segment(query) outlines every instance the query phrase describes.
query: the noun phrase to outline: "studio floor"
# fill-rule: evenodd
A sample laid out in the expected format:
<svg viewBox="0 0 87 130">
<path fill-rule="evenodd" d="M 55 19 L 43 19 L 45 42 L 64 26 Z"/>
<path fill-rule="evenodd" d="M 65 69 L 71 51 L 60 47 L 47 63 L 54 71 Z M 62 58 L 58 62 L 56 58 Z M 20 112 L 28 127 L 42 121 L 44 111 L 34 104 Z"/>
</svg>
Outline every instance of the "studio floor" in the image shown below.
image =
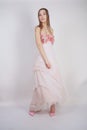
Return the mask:
<svg viewBox="0 0 87 130">
<path fill-rule="evenodd" d="M 87 105 L 77 105 L 73 106 L 63 107 L 63 108 L 56 111 L 56 115 L 54 117 L 50 117 L 46 110 L 44 110 L 33 116 L 33 117 L 28 114 L 28 106 L 0 106 L 0 130 L 87 130 Z"/>
</svg>

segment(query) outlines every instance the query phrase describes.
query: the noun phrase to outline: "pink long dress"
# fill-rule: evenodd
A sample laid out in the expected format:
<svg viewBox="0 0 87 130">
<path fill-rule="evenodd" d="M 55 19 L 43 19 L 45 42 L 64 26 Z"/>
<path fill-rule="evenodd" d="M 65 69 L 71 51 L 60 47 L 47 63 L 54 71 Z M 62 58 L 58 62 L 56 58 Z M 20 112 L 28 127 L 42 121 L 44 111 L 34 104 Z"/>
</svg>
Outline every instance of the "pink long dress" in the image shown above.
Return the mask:
<svg viewBox="0 0 87 130">
<path fill-rule="evenodd" d="M 37 111 L 43 109 L 45 107 L 46 109 L 47 105 L 49 109 L 52 104 L 61 104 L 59 105 L 63 104 L 67 96 L 67 92 L 63 84 L 63 83 L 60 73 L 58 69 L 58 66 L 55 59 L 55 54 L 53 49 L 53 45 L 55 40 L 54 39 L 54 35 L 51 35 L 47 34 L 47 35 L 40 33 L 42 34 L 40 34 L 43 47 L 48 58 L 51 64 L 51 68 L 49 70 L 46 66 L 42 58 L 40 52 L 35 62 L 34 67 L 34 76 L 33 93 L 31 98 L 31 102 L 29 108 L 30 111 Z"/>
</svg>

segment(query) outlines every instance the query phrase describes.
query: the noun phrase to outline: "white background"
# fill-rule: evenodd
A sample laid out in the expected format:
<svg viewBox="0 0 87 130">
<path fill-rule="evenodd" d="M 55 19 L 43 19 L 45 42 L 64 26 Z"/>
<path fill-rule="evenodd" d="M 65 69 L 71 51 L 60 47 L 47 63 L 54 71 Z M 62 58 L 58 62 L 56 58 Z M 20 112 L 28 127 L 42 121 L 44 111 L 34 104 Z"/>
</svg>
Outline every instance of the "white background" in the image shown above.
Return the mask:
<svg viewBox="0 0 87 130">
<path fill-rule="evenodd" d="M 56 53 L 56 57 L 58 62 L 58 66 L 63 78 L 65 85 L 69 92 L 70 96 L 70 104 L 87 104 L 87 37 L 86 39 L 87 33 L 87 2 L 84 0 L 35 0 L 37 1 L 31 0 L 18 0 L 8 1 L 2 0 L 4 1 L 0 1 L 0 105 L 3 106 L 26 104 L 29 105 L 29 101 L 32 94 L 33 79 L 33 66 L 35 62 L 35 59 L 38 53 L 36 46 L 34 32 L 34 27 L 38 24 L 38 20 L 37 13 L 40 8 L 44 7 L 48 9 L 49 10 L 51 27 L 52 26 L 53 27 L 55 35 L 55 39 L 54 48 Z"/>
</svg>

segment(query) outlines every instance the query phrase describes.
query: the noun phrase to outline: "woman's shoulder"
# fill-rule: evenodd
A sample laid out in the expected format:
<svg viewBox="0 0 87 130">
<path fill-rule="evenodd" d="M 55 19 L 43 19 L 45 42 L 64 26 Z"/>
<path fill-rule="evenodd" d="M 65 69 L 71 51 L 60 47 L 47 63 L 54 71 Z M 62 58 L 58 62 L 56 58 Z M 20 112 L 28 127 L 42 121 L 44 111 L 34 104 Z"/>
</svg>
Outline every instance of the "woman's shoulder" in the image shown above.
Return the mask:
<svg viewBox="0 0 87 130">
<path fill-rule="evenodd" d="M 54 31 L 53 27 L 50 27 L 52 33 L 54 33 Z"/>
<path fill-rule="evenodd" d="M 35 31 L 40 31 L 40 27 L 38 25 L 36 26 L 35 27 Z"/>
</svg>

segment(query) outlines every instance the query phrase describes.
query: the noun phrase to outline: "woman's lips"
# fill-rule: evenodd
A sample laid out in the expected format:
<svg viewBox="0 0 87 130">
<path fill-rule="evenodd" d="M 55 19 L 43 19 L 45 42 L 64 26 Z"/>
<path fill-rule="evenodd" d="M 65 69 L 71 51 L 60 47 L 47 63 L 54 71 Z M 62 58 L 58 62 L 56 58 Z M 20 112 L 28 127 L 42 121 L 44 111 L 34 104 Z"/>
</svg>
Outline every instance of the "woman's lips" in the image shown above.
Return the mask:
<svg viewBox="0 0 87 130">
<path fill-rule="evenodd" d="M 42 19 L 40 20 L 44 20 L 46 19 Z"/>
</svg>

